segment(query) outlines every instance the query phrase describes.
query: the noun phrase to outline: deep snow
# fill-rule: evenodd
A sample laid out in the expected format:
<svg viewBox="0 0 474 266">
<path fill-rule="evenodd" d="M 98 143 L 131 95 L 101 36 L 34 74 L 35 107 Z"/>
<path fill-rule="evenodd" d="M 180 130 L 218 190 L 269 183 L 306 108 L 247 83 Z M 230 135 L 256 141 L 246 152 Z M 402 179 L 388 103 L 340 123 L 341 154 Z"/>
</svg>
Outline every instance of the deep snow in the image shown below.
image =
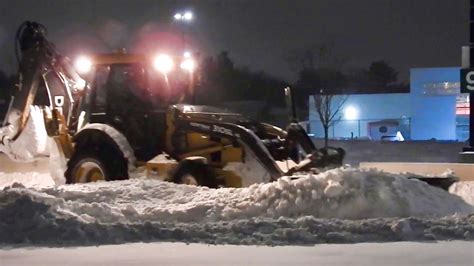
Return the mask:
<svg viewBox="0 0 474 266">
<path fill-rule="evenodd" d="M 0 242 L 4 244 L 81 245 L 130 242 L 135 241 L 177 241 L 190 242 L 275 245 L 383 241 L 453 239 L 474 240 L 474 209 L 461 198 L 440 189 L 429 186 L 419 180 L 409 180 L 402 176 L 369 170 L 339 168 L 316 175 L 304 175 L 295 181 L 285 177 L 273 183 L 253 185 L 247 188 L 235 188 L 213 189 L 174 184 L 157 180 L 137 179 L 64 186 L 30 187 L 16 183 L 0 191 Z"/>
<path fill-rule="evenodd" d="M 450 186 L 449 191 L 451 193 L 459 196 L 465 200 L 469 204 L 474 206 L 474 181 L 467 181 L 463 182 L 457 182 Z"/>
</svg>

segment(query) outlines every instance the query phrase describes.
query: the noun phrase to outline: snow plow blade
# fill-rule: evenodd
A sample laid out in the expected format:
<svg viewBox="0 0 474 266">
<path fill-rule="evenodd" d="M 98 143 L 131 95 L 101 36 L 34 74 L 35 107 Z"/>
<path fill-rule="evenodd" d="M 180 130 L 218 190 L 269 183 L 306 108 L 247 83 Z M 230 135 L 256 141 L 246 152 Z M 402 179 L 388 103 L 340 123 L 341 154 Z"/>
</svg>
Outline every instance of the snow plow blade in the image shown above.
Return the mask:
<svg viewBox="0 0 474 266">
<path fill-rule="evenodd" d="M 448 191 L 450 186 L 454 183 L 459 181 L 459 178 L 454 176 L 452 177 L 430 177 L 414 176 L 410 176 L 409 179 L 417 179 L 426 183 L 432 186 L 438 187 L 444 190 Z"/>
<path fill-rule="evenodd" d="M 447 190 L 454 183 L 460 181 L 474 181 L 474 177 L 472 174 L 474 169 L 474 165 L 470 164 L 456 163 L 421 162 L 360 162 L 359 167 L 362 169 L 377 169 L 377 170 L 394 174 L 401 174 L 410 179 L 417 179 L 425 182 L 431 185 Z"/>
<path fill-rule="evenodd" d="M 313 153 L 303 160 L 297 165 L 289 169 L 284 175 L 291 175 L 298 172 L 302 172 L 309 171 L 313 168 L 317 168 L 336 167 L 342 166 L 344 157 L 346 152 L 341 148 L 337 148 L 329 147 L 320 149 Z"/>
</svg>

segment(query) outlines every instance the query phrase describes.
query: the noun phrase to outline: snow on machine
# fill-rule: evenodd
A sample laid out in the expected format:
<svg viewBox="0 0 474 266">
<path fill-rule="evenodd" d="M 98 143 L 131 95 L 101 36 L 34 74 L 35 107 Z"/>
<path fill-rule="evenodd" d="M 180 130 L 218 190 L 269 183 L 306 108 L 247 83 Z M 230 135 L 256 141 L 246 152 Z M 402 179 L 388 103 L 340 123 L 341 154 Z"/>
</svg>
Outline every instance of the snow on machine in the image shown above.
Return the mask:
<svg viewBox="0 0 474 266">
<path fill-rule="evenodd" d="M 221 186 L 239 187 L 258 182 L 275 180 L 282 176 L 316 167 L 342 164 L 343 154 L 342 149 L 317 149 L 304 130 L 296 121 L 292 122 L 286 131 L 271 125 L 254 121 L 241 115 L 213 107 L 185 104 L 185 100 L 194 92 L 188 91 L 176 93 L 173 89 L 175 82 L 173 75 L 168 75 L 175 61 L 179 60 L 185 77 L 191 76 L 194 64 L 191 58 L 173 58 L 163 54 L 156 57 L 122 52 L 94 55 L 78 58 L 74 65 L 55 51 L 53 44 L 46 40 L 46 27 L 34 22 L 24 22 L 18 30 L 16 44 L 19 63 L 18 84 L 3 126 L 0 130 L 0 149 L 16 161 L 30 161 L 42 156 L 49 155 L 60 170 L 56 175 L 60 177 L 64 174 L 66 183 L 76 183 L 93 181 L 126 179 L 135 167 L 146 165 L 148 175 L 161 176 L 170 181 L 214 187 Z M 276 162 L 288 160 L 293 160 L 293 167 L 284 171 Z M 290 90 L 286 88 L 287 97 L 291 97 Z"/>
<path fill-rule="evenodd" d="M 227 186 L 236 187 L 247 186 L 254 183 L 274 181 L 282 176 L 317 168 L 342 165 L 344 152 L 341 148 L 329 148 L 317 149 L 295 117 L 290 88 L 284 89 L 292 120 L 286 130 L 268 124 L 255 121 L 241 115 L 214 107 L 186 104 L 186 98 L 192 98 L 193 91 L 191 85 L 185 91 L 173 90 L 176 84 L 189 78 L 189 84 L 193 83 L 194 60 L 188 57 L 177 58 L 162 54 L 156 57 L 122 52 L 92 55 L 78 58 L 74 64 L 56 52 L 54 45 L 47 40 L 45 27 L 38 23 L 27 21 L 20 26 L 17 33 L 16 50 L 19 65 L 17 85 L 3 126 L 0 130 L 0 150 L 16 161 L 30 161 L 49 155 L 53 177 L 60 182 L 73 183 L 127 179 L 136 167 L 145 166 L 149 177 L 157 176 L 168 181 L 212 187 Z M 171 72 L 175 61 L 181 63 L 181 73 Z M 281 167 L 291 161 L 291 167 Z"/>
</svg>

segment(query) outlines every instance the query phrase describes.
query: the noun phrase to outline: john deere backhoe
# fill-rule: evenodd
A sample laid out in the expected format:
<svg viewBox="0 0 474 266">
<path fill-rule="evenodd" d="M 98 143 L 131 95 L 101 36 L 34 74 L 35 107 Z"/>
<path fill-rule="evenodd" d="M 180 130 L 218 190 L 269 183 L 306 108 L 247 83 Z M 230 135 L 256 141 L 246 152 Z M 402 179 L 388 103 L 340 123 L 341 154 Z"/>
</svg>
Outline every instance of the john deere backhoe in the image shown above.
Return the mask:
<svg viewBox="0 0 474 266">
<path fill-rule="evenodd" d="M 257 182 L 267 182 L 301 171 L 341 164 L 345 153 L 342 149 L 317 149 L 304 130 L 297 122 L 293 113 L 291 121 L 286 130 L 267 124 L 254 121 L 238 114 L 212 107 L 186 104 L 186 96 L 192 95 L 192 90 L 179 91 L 176 85 L 180 79 L 192 78 L 193 63 L 190 58 L 169 57 L 165 55 L 155 57 L 122 52 L 95 55 L 79 59 L 74 67 L 69 60 L 56 52 L 54 45 L 47 40 L 45 27 L 35 22 L 25 22 L 18 29 L 16 42 L 17 56 L 19 63 L 17 88 L 13 97 L 3 126 L 0 130 L 0 150 L 16 161 L 30 161 L 42 156 L 50 156 L 64 175 L 66 183 L 87 182 L 101 180 L 117 180 L 129 178 L 129 174 L 136 166 L 146 166 L 148 176 L 157 175 L 168 181 L 212 187 L 225 186 L 241 187 Z M 294 110 L 290 89 L 285 88 L 289 110 Z M 171 73 L 173 65 L 177 61 L 181 62 L 183 73 Z M 291 161 L 291 167 L 281 167 L 279 163 Z"/>
</svg>

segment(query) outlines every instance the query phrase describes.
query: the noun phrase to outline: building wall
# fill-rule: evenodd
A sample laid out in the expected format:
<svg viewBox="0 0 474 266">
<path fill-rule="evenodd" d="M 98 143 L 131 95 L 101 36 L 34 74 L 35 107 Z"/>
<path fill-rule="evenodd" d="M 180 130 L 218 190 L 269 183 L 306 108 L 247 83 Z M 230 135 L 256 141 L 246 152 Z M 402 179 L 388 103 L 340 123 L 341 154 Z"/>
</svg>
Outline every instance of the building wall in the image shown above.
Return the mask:
<svg viewBox="0 0 474 266">
<path fill-rule="evenodd" d="M 402 133 L 406 139 L 421 140 L 437 139 L 442 140 L 456 140 L 456 98 L 459 94 L 459 67 L 449 67 L 447 68 L 422 68 L 412 69 L 410 75 L 410 83 L 411 89 L 410 93 L 396 94 L 368 94 L 350 95 L 344 108 L 351 107 L 358 111 L 357 117 L 352 120 L 347 119 L 342 111 L 341 121 L 329 130 L 329 138 L 367 138 L 369 134 L 368 129 L 368 123 L 384 120 L 395 120 L 399 122 Z M 314 99 L 310 95 L 309 102 L 309 123 L 310 133 L 317 137 L 323 137 L 323 130 L 314 106 Z M 336 103 L 344 96 L 335 96 Z"/>
<path fill-rule="evenodd" d="M 460 68 L 454 67 L 450 68 L 425 68 L 411 69 L 410 74 L 410 83 L 412 107 L 412 120 L 411 133 L 413 139 L 424 140 L 432 138 L 442 140 L 452 140 L 456 139 L 456 97 L 459 93 Z M 451 84 L 455 86 L 448 86 Z"/>
<path fill-rule="evenodd" d="M 368 123 L 378 121 L 390 119 L 401 119 L 405 118 L 409 119 L 410 115 L 410 94 L 400 93 L 398 94 L 366 94 L 350 95 L 347 100 L 341 113 L 341 120 L 330 130 L 329 134 L 331 138 L 368 138 Z M 318 137 L 324 136 L 322 127 L 314 105 L 314 99 L 311 95 L 309 100 L 310 108 L 309 116 L 311 133 Z M 348 119 L 345 115 L 344 109 L 349 107 L 357 110 L 357 115 L 355 119 Z M 344 96 L 334 96 L 334 103 L 337 104 Z"/>
</svg>

